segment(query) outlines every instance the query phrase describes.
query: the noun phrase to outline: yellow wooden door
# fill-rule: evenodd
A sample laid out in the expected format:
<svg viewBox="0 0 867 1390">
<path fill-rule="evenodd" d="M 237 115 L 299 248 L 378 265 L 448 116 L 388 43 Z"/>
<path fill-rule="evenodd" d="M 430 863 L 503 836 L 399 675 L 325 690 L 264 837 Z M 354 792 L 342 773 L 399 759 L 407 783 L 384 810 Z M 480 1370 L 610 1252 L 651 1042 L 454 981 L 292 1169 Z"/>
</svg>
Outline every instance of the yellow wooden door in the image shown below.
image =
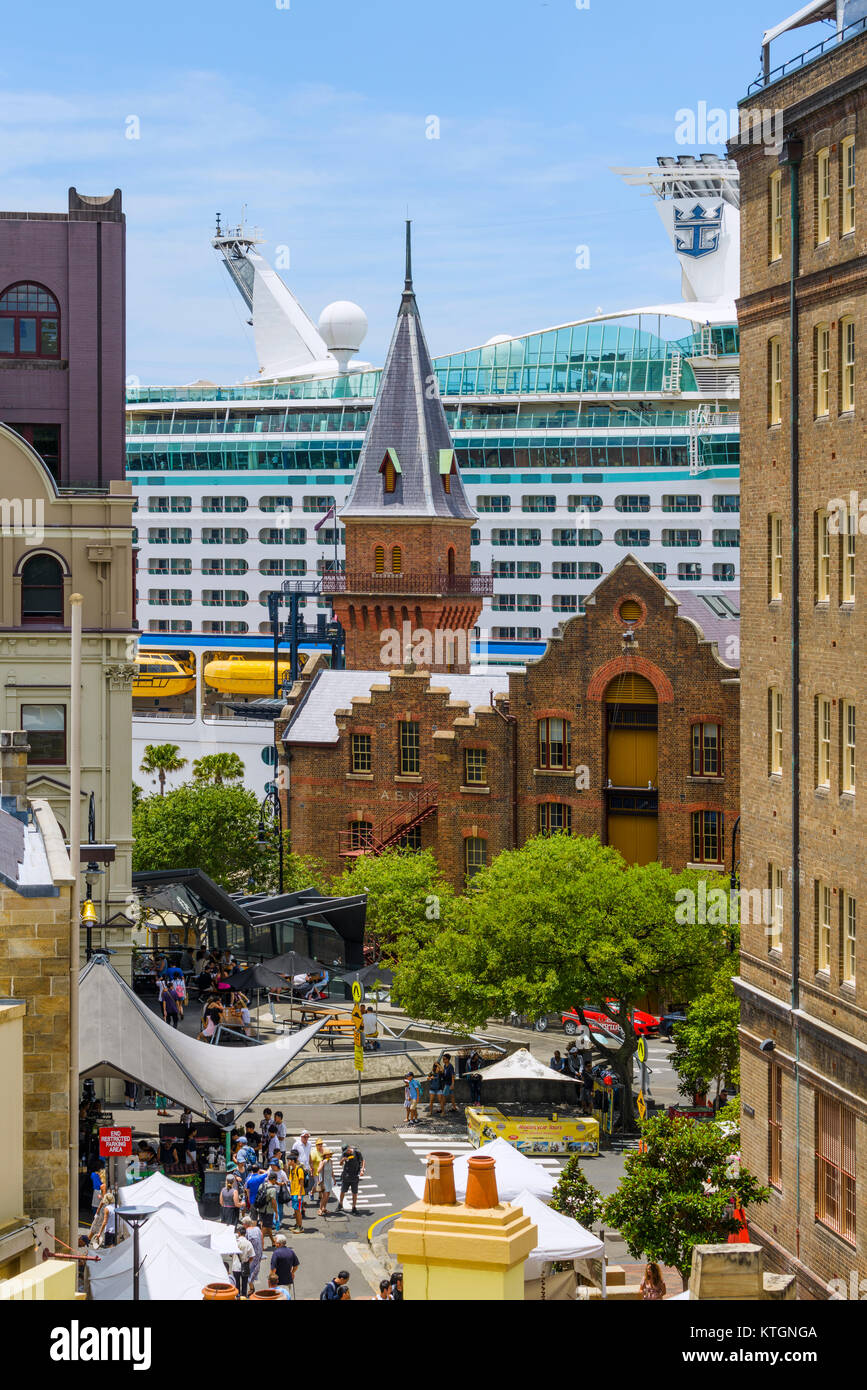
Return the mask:
<svg viewBox="0 0 867 1390">
<path fill-rule="evenodd" d="M 641 865 L 657 861 L 657 817 L 647 815 L 626 815 L 609 815 L 608 820 L 608 843 L 619 851 L 627 862 Z"/>
<path fill-rule="evenodd" d="M 657 784 L 658 768 L 658 733 L 656 729 L 646 728 L 611 728 L 608 735 L 608 777 L 614 786 L 625 787 L 646 788 L 649 781 L 655 788 Z"/>
</svg>

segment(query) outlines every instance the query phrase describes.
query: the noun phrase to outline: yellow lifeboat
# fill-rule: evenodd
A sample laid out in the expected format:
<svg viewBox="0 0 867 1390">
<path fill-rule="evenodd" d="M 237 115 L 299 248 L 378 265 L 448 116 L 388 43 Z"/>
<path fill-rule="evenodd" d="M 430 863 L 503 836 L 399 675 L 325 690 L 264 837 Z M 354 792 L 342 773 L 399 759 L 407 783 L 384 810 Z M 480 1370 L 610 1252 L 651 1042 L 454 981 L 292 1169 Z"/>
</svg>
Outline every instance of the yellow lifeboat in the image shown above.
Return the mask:
<svg viewBox="0 0 867 1390">
<path fill-rule="evenodd" d="M 137 671 L 133 681 L 132 692 L 134 697 L 154 698 L 161 696 L 172 696 L 185 694 L 195 689 L 196 683 L 194 667 L 167 653 L 143 652 L 136 656 Z"/>
<path fill-rule="evenodd" d="M 274 661 L 264 658 L 251 659 L 245 656 L 231 655 L 209 661 L 204 668 L 204 681 L 209 687 L 223 694 L 266 697 L 274 696 Z M 281 660 L 278 664 L 278 687 L 285 677 L 290 675 L 291 667 L 289 661 Z M 299 665 L 303 667 L 307 655 L 299 652 Z"/>
</svg>

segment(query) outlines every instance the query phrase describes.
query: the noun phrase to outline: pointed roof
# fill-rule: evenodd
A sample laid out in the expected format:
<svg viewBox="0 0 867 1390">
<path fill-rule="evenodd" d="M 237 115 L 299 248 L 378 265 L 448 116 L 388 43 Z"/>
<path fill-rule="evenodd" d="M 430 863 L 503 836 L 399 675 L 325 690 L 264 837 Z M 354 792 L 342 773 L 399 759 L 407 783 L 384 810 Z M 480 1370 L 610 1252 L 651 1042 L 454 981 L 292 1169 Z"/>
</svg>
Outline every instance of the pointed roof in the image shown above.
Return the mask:
<svg viewBox="0 0 867 1390">
<path fill-rule="evenodd" d="M 339 517 L 374 517 L 387 514 L 404 518 L 431 517 L 474 520 L 454 458 L 454 448 L 417 307 L 412 281 L 410 224 L 406 226 L 406 277 L 396 324 L 348 499 Z M 394 470 L 394 490 L 388 493 L 383 484 L 382 469 L 388 457 Z M 447 492 L 442 479 L 448 474 L 450 482 Z"/>
</svg>

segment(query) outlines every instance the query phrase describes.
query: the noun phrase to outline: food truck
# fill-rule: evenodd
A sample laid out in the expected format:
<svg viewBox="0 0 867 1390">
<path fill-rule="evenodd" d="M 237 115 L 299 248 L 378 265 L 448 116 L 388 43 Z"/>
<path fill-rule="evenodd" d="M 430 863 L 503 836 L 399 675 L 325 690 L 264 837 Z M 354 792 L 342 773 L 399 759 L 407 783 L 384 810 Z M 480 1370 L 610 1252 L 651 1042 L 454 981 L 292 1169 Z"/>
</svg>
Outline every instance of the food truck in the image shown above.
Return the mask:
<svg viewBox="0 0 867 1390">
<path fill-rule="evenodd" d="M 530 1155 L 599 1155 L 599 1124 L 597 1120 L 581 1117 L 562 1117 L 555 1113 L 548 1115 L 534 1115 L 506 1114 L 493 1106 L 466 1109 L 469 1141 L 477 1148 L 496 1138 L 503 1138 L 521 1152 Z"/>
</svg>

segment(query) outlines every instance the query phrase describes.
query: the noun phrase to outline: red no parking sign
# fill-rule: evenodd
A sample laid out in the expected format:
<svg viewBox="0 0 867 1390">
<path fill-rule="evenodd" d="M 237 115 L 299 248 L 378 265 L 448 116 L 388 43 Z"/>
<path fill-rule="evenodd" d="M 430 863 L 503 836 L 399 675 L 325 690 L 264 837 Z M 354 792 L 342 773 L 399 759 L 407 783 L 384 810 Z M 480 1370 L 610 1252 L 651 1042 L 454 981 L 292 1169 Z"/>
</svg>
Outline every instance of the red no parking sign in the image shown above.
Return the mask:
<svg viewBox="0 0 867 1390">
<path fill-rule="evenodd" d="M 113 1157 L 132 1156 L 132 1128 L 99 1128 L 99 1151 L 101 1157 Z"/>
</svg>

